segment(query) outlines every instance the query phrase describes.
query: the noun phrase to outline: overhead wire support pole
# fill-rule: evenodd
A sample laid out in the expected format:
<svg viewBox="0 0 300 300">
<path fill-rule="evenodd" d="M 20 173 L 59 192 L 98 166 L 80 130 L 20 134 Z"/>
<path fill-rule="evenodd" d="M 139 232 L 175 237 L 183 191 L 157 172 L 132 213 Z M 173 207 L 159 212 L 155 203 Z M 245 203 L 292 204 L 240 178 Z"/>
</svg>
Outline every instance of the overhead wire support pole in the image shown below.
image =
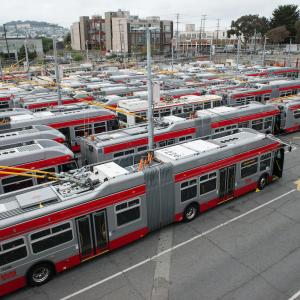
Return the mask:
<svg viewBox="0 0 300 300">
<path fill-rule="evenodd" d="M 179 14 L 176 14 L 176 57 L 178 60 L 179 55 L 178 57 L 179 51 Z"/>
<path fill-rule="evenodd" d="M 265 35 L 264 42 L 264 44 L 262 58 L 262 65 L 265 66 L 265 57 L 266 47 L 266 43 L 267 39 Z"/>
<path fill-rule="evenodd" d="M 53 37 L 53 50 L 55 63 L 55 67 L 56 83 L 57 88 L 58 102 L 59 105 L 62 105 L 62 100 L 61 102 L 62 96 L 61 98 L 60 81 L 59 70 L 58 66 L 57 53 L 57 48 L 56 37 Z"/>
<path fill-rule="evenodd" d="M 241 41 L 239 36 L 238 39 L 237 51 L 236 66 L 236 72 L 240 71 L 239 70 L 239 66 L 240 52 L 240 43 Z"/>
<path fill-rule="evenodd" d="M 148 129 L 149 139 L 148 143 L 149 147 L 149 151 L 153 151 L 154 149 L 154 138 L 153 117 L 153 96 L 152 75 L 152 71 L 151 50 L 151 32 L 149 27 L 148 26 L 146 30 L 147 42 L 147 79 L 148 99 Z"/>
<path fill-rule="evenodd" d="M 26 62 L 26 69 L 28 80 L 30 80 L 30 71 L 29 73 L 30 67 L 29 61 L 28 50 L 27 44 L 28 40 L 27 42 L 27 36 L 26 39 L 24 41 L 25 56 Z"/>
<path fill-rule="evenodd" d="M 216 38 L 216 46 L 218 46 L 219 34 L 220 24 L 220 20 L 222 19 L 217 19 L 217 23 Z"/>
</svg>

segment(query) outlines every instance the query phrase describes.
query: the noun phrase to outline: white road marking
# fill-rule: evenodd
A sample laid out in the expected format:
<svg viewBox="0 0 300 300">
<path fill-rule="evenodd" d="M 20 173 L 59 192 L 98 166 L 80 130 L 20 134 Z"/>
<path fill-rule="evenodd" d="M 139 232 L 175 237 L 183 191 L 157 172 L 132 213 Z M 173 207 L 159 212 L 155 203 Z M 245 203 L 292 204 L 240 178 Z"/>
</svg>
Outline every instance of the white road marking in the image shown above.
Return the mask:
<svg viewBox="0 0 300 300">
<path fill-rule="evenodd" d="M 244 217 L 270 204 L 275 202 L 288 195 L 296 191 L 296 189 L 293 189 L 267 202 L 252 209 L 247 212 L 218 225 L 187 240 L 174 246 L 167 249 L 134 265 L 114 274 L 86 287 L 64 297 L 60 300 L 67 300 L 85 292 L 93 288 L 122 275 L 147 263 L 156 259 L 177 249 L 213 232 Z M 294 300 L 297 298 L 292 298 L 288 300 Z"/>
<path fill-rule="evenodd" d="M 164 300 L 169 298 L 169 280 L 170 272 L 171 256 L 172 252 L 170 252 L 165 255 L 159 257 L 156 261 L 156 265 L 154 275 L 153 287 L 151 297 L 152 300 Z M 169 227 L 168 229 L 162 230 L 159 237 L 158 250 L 157 252 L 160 253 L 167 249 L 171 249 L 173 242 L 173 228 Z"/>
<path fill-rule="evenodd" d="M 293 296 L 288 299 L 289 300 L 296 300 L 300 295 L 300 289 L 298 292 L 293 295 Z"/>
</svg>

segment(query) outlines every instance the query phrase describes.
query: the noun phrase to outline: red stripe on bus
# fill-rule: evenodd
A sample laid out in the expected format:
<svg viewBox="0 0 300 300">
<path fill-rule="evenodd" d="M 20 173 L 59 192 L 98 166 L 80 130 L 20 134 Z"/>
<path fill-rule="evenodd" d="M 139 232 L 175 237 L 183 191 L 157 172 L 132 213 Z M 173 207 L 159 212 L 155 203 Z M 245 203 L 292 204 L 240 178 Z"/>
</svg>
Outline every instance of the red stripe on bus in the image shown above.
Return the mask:
<svg viewBox="0 0 300 300">
<path fill-rule="evenodd" d="M 18 278 L 17 278 L 4 284 L 0 285 L 0 297 L 23 287 L 26 286 L 26 280 L 25 276 L 23 276 Z"/>
<path fill-rule="evenodd" d="M 148 138 L 142 138 L 136 140 L 122 143 L 104 147 L 103 152 L 105 154 L 124 150 L 125 149 L 146 145 L 148 144 Z M 168 133 L 161 134 L 154 137 L 154 142 L 157 142 L 179 137 L 184 136 L 195 133 L 196 132 L 196 128 L 189 128 L 181 130 L 180 130 Z"/>
<path fill-rule="evenodd" d="M 56 123 L 48 124 L 47 125 L 53 128 L 57 128 L 55 129 L 61 128 L 78 125 L 82 125 L 86 124 L 99 122 L 104 121 L 112 120 L 116 118 L 115 115 L 106 115 L 104 116 L 92 117 L 88 117 L 84 119 L 80 119 L 69 121 Z"/>
<path fill-rule="evenodd" d="M 81 263 L 80 257 L 79 255 L 75 255 L 75 256 L 70 257 L 66 259 L 55 264 L 55 268 L 56 272 L 61 272 L 65 270 L 69 269 Z"/>
<path fill-rule="evenodd" d="M 235 99 L 237 98 L 251 96 L 259 95 L 268 94 L 272 93 L 272 90 L 264 90 L 262 91 L 252 91 L 244 93 L 236 94 L 231 97 Z"/>
<path fill-rule="evenodd" d="M 15 165 L 12 167 L 17 167 L 22 168 L 35 170 L 36 169 L 41 169 L 47 167 L 58 165 L 68 162 L 74 158 L 70 155 L 63 155 L 65 156 L 61 156 L 43 160 L 39 161 L 36 161 L 24 164 L 19 165 Z M 11 176 L 11 175 L 0 174 L 0 178 Z M 1 169 L 1 171 L 6 171 L 8 172 L 12 170 L 5 169 Z M 17 171 L 17 170 L 13 172 L 20 173 L 23 171 Z"/>
<path fill-rule="evenodd" d="M 285 129 L 284 128 L 284 132 L 289 133 L 291 133 L 299 130 L 300 129 L 300 125 L 299 124 Z"/>
<path fill-rule="evenodd" d="M 53 140 L 59 143 L 64 143 L 65 141 L 65 139 L 63 138 L 54 138 Z"/>
<path fill-rule="evenodd" d="M 145 194 L 146 189 L 146 185 L 142 185 L 123 191 L 98 199 L 94 200 L 69 208 L 64 209 L 57 212 L 51 213 L 45 216 L 21 223 L 15 225 L 4 229 L 0 229 L 0 240 L 4 240 L 17 235 L 23 234 L 27 232 L 66 220 L 93 212 L 93 211 L 101 209 L 138 196 Z"/>
<path fill-rule="evenodd" d="M 288 69 L 290 70 L 285 70 L 271 71 L 271 73 L 275 74 L 288 73 L 297 72 L 298 74 L 298 70 L 296 69 Z"/>
<path fill-rule="evenodd" d="M 10 101 L 11 99 L 11 97 L 0 97 L 0 101 Z"/>
<path fill-rule="evenodd" d="M 24 106 L 29 109 L 34 109 L 46 107 L 53 106 L 58 106 L 59 104 L 58 100 L 53 100 L 55 101 L 47 102 L 43 102 L 39 103 L 31 104 L 26 105 L 26 101 L 24 104 L 25 104 Z M 81 102 L 86 101 L 92 101 L 93 99 L 93 97 L 85 97 L 87 98 L 72 99 L 68 99 L 62 100 L 62 105 L 72 104 Z"/>
<path fill-rule="evenodd" d="M 175 182 L 179 182 L 193 177 L 198 176 L 203 173 L 205 173 L 222 168 L 227 166 L 252 157 L 269 151 L 277 149 L 281 145 L 278 141 L 276 143 L 269 145 L 256 149 L 243 153 L 209 164 L 204 166 L 201 166 L 191 170 L 176 174 L 175 177 Z"/>
<path fill-rule="evenodd" d="M 149 230 L 146 226 L 145 228 L 143 228 L 125 235 L 115 240 L 110 241 L 109 246 L 109 250 L 113 250 L 121 247 L 132 242 L 141 238 L 147 234 L 148 232 L 149 234 Z"/>
<path fill-rule="evenodd" d="M 292 86 L 279 88 L 279 91 L 283 91 L 295 89 L 300 89 L 300 85 L 294 85 L 296 86 Z"/>
<path fill-rule="evenodd" d="M 274 110 L 272 111 L 258 113 L 246 116 L 242 116 L 234 119 L 225 120 L 218 122 L 212 123 L 211 127 L 213 128 L 217 128 L 225 126 L 239 123 L 262 118 L 269 116 L 274 116 L 279 114 L 281 112 L 278 110 Z"/>
<path fill-rule="evenodd" d="M 293 105 L 288 108 L 293 111 L 294 110 L 300 109 L 300 104 L 298 105 Z"/>
</svg>

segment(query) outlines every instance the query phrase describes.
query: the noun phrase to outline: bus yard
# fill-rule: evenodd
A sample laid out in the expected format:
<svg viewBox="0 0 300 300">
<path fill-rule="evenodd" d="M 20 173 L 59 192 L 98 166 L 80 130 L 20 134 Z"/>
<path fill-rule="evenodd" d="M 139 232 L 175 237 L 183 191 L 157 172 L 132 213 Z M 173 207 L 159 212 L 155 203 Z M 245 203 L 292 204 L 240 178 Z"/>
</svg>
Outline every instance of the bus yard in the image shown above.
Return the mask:
<svg viewBox="0 0 300 300">
<path fill-rule="evenodd" d="M 208 63 L 197 62 L 173 67 L 173 72 L 162 65 L 153 72 L 154 151 L 150 151 L 147 124 L 148 112 L 146 76 L 143 70 L 107 68 L 70 73 L 63 78 L 59 87 L 62 99 L 57 98 L 55 85 L 46 83 L 52 80 L 36 74 L 31 79 L 9 76 L 0 85 L 0 180 L 0 295 L 12 299 L 117 299 L 199 299 L 256 299 L 290 299 L 300 289 L 298 267 L 300 239 L 297 234 L 299 230 L 300 156 L 300 82 L 298 69 L 285 67 L 251 67 L 238 70 Z"/>
</svg>

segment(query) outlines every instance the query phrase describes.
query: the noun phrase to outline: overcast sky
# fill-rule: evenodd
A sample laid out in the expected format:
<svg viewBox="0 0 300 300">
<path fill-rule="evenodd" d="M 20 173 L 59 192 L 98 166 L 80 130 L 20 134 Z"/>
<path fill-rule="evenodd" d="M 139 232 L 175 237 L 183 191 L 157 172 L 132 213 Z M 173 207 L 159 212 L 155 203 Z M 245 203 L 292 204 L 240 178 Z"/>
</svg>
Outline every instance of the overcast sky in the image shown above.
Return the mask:
<svg viewBox="0 0 300 300">
<path fill-rule="evenodd" d="M 13 20 L 31 20 L 46 21 L 69 27 L 71 23 L 77 21 L 79 16 L 84 15 L 90 16 L 97 14 L 103 15 L 105 11 L 114 11 L 118 9 L 129 10 L 132 15 L 139 15 L 140 17 L 151 16 L 159 16 L 164 19 L 176 20 L 176 13 L 180 14 L 180 27 L 187 23 L 194 23 L 199 27 L 202 13 L 207 15 L 207 29 L 215 29 L 217 23 L 216 19 L 220 18 L 220 28 L 229 28 L 231 20 L 245 14 L 256 14 L 263 15 L 267 17 L 271 16 L 272 10 L 279 5 L 286 4 L 300 4 L 299 0 L 293 0 L 289 1 L 285 0 L 253 0 L 249 1 L 237 0 L 159 0 L 63 0 L 0 0 L 1 5 L 0 12 L 0 24 Z"/>
</svg>

